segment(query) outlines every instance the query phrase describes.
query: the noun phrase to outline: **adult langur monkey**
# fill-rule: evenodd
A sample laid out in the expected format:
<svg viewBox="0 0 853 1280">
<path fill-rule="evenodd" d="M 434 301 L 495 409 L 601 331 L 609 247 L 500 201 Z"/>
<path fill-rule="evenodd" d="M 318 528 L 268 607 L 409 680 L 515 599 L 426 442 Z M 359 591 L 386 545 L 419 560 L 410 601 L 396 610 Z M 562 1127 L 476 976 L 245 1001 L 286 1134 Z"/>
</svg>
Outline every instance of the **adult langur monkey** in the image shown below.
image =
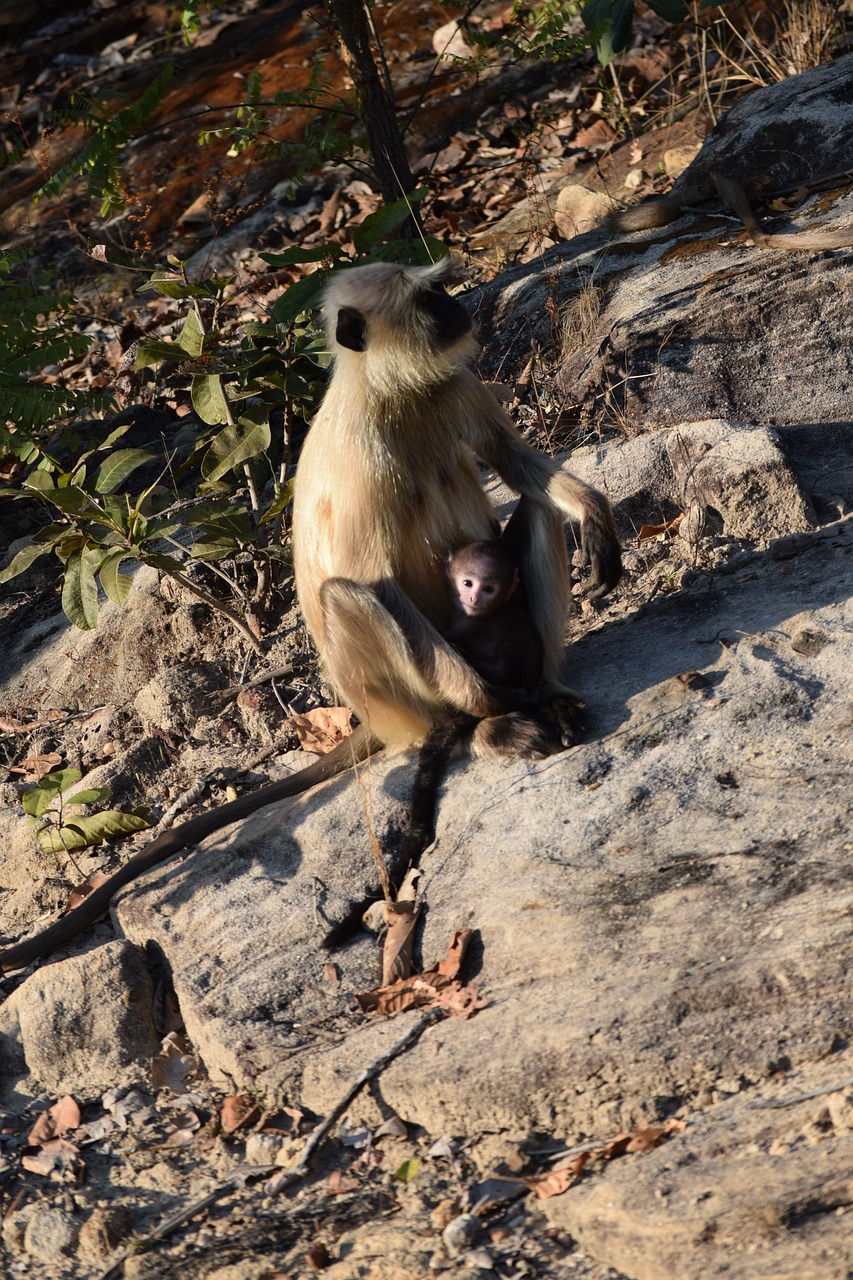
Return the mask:
<svg viewBox="0 0 853 1280">
<path fill-rule="evenodd" d="M 303 792 L 366 757 L 381 744 L 403 745 L 423 739 L 436 719 L 460 711 L 476 718 L 471 745 L 475 754 L 545 754 L 577 740 L 583 723 L 583 703 L 562 683 L 563 631 L 570 594 L 562 516 L 579 521 L 582 547 L 592 570 L 587 596 L 597 598 L 616 585 L 622 571 L 619 546 L 608 501 L 550 459 L 525 445 L 496 401 L 469 368 L 478 349 L 466 310 L 442 289 L 450 267 L 444 262 L 423 269 L 376 263 L 338 275 L 327 292 L 323 311 L 334 355 L 334 371 L 326 396 L 308 435 L 297 471 L 294 505 L 294 559 L 300 604 L 328 673 L 363 722 L 354 735 L 314 765 L 164 832 L 144 847 L 81 904 L 43 932 L 0 952 L 0 968 L 16 968 L 66 943 L 105 912 L 116 891 L 168 857 L 266 805 Z M 522 497 L 502 537 L 519 563 L 531 614 L 544 646 L 544 685 L 549 724 L 523 712 L 502 713 L 502 704 L 439 632 L 450 619 L 443 560 L 447 548 L 497 536 L 499 523 L 477 477 L 474 454 L 491 466 Z"/>
<path fill-rule="evenodd" d="M 298 599 L 328 675 L 370 735 L 382 743 L 401 746 L 423 739 L 434 722 L 449 712 L 464 712 L 479 719 L 470 744 L 474 755 L 541 754 L 555 749 L 553 731 L 521 712 L 506 713 L 479 676 L 441 635 L 451 618 L 444 563 L 446 548 L 501 536 L 519 564 L 531 617 L 544 645 L 544 700 L 561 730 L 557 749 L 578 740 L 584 707 L 563 681 L 563 645 L 570 584 L 562 518 L 576 520 L 592 577 L 586 595 L 595 599 L 615 586 L 621 574 L 620 549 L 610 507 L 604 496 L 522 441 L 506 414 L 469 367 L 479 350 L 466 309 L 442 287 L 452 268 L 448 260 L 420 269 L 379 263 L 341 273 L 327 291 L 323 314 L 334 354 L 334 372 L 327 394 L 305 442 L 296 477 L 293 520 L 293 547 Z M 475 456 L 493 468 L 521 498 L 503 535 L 477 475 Z"/>
</svg>

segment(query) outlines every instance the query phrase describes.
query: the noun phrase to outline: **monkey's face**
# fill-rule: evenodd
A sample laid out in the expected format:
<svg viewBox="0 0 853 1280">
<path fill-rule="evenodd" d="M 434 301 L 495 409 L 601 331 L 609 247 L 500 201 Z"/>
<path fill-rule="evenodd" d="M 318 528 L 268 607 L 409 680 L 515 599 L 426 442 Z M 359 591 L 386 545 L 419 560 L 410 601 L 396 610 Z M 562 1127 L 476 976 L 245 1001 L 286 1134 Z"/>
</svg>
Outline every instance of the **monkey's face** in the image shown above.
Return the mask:
<svg viewBox="0 0 853 1280">
<path fill-rule="evenodd" d="M 489 614 L 501 606 L 511 595 L 515 585 L 513 581 L 491 574 L 487 571 L 481 572 L 470 569 L 451 573 L 452 586 L 462 609 L 467 617 L 481 617 Z"/>
</svg>

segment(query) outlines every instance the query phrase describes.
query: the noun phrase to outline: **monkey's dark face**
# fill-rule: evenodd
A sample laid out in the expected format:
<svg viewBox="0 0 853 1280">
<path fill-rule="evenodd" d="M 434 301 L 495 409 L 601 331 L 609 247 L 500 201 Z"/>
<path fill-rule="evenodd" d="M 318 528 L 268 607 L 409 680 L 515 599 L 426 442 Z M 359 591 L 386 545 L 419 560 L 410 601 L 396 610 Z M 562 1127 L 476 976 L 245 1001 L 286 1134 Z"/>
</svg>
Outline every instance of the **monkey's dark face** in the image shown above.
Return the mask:
<svg viewBox="0 0 853 1280">
<path fill-rule="evenodd" d="M 452 346 L 471 331 L 472 323 L 467 311 L 457 300 L 446 293 L 441 285 L 420 291 L 416 297 L 416 306 L 426 318 L 431 326 L 435 349 L 444 350 Z"/>
</svg>

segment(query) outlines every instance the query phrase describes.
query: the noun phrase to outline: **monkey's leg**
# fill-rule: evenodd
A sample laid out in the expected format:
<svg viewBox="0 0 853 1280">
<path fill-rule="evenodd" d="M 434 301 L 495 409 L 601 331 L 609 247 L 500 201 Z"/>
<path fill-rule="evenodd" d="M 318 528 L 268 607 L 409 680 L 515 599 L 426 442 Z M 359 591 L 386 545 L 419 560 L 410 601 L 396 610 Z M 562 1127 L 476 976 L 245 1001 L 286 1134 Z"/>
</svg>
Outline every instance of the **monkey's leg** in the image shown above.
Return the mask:
<svg viewBox="0 0 853 1280">
<path fill-rule="evenodd" d="M 445 714 L 449 706 L 476 716 L 492 714 L 500 705 L 487 693 L 481 680 L 409 601 L 393 581 L 380 584 L 382 599 L 370 588 L 346 579 L 327 579 L 320 591 L 323 614 L 323 653 L 330 678 L 374 734 L 386 743 L 406 744 L 423 739 L 434 722 Z"/>
</svg>

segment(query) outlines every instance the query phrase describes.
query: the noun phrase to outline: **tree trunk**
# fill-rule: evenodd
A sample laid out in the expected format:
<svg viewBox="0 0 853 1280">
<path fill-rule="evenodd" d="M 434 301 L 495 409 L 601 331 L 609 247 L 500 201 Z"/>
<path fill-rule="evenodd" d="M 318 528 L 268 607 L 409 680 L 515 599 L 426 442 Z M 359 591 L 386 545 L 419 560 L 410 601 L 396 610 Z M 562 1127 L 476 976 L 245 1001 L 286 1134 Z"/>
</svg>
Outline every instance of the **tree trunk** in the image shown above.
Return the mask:
<svg viewBox="0 0 853 1280">
<path fill-rule="evenodd" d="M 386 202 L 391 203 L 412 190 L 415 185 L 397 122 L 394 102 L 380 76 L 371 48 L 371 33 L 364 0 L 330 0 L 329 8 L 336 28 L 343 58 L 354 84 L 357 109 L 365 130 L 381 195 Z"/>
</svg>

